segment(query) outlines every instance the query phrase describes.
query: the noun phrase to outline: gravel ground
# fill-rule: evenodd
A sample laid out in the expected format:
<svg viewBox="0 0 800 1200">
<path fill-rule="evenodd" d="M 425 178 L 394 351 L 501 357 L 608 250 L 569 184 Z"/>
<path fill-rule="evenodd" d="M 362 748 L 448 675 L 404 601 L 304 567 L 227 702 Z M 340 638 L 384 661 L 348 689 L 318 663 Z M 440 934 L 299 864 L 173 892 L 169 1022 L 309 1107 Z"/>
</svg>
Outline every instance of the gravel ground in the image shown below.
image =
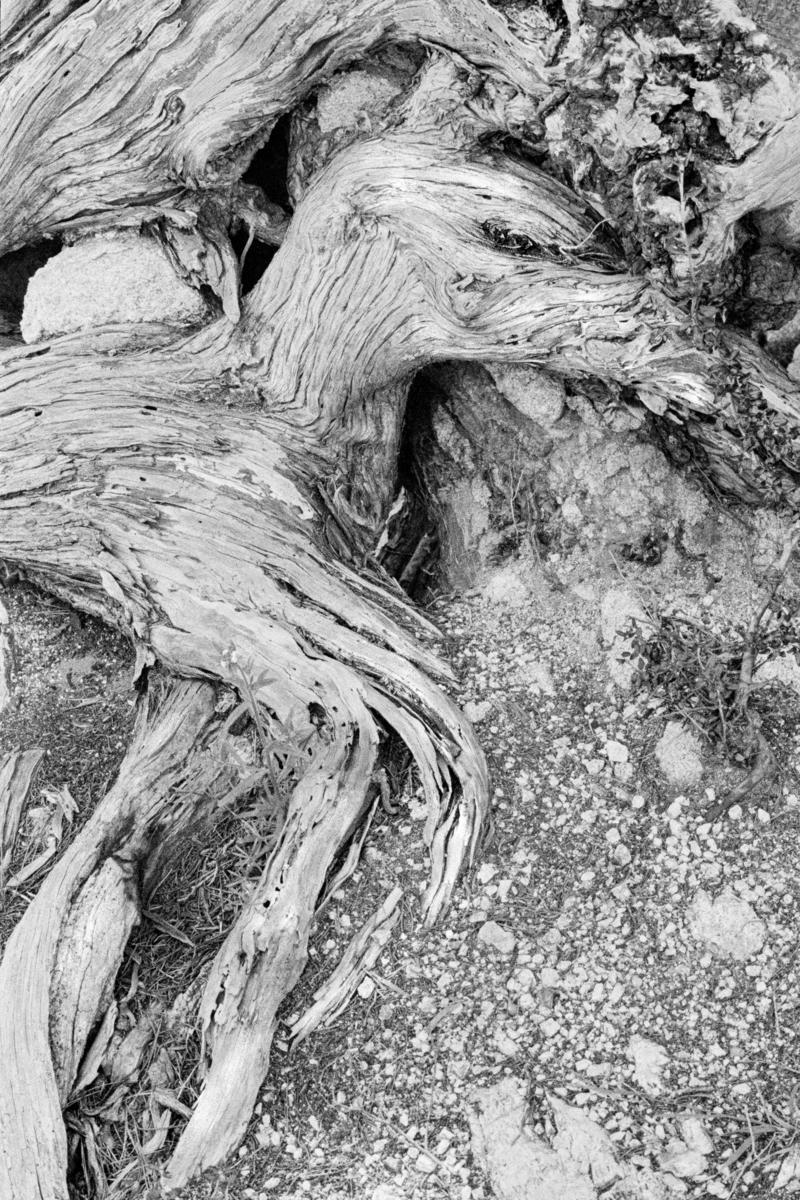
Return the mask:
<svg viewBox="0 0 800 1200">
<path fill-rule="evenodd" d="M 408 913 L 391 947 L 344 1016 L 288 1059 L 276 1053 L 274 1074 L 238 1166 L 192 1195 L 365 1197 L 369 1200 L 408 1200 L 437 1195 L 478 1200 L 496 1193 L 473 1152 L 469 1116 L 479 1092 L 510 1076 L 525 1086 L 532 1132 L 552 1141 L 554 1096 L 596 1121 L 637 1181 L 617 1184 L 616 1196 L 764 1197 L 800 1131 L 800 1046 L 796 1034 L 800 821 L 797 781 L 791 770 L 714 825 L 704 820 L 703 808 L 731 785 L 731 768 L 707 753 L 702 782 L 682 791 L 664 780 L 655 753 L 669 714 L 649 695 L 620 695 L 611 690 L 599 636 L 598 584 L 591 589 L 551 584 L 534 568 L 515 572 L 480 594 L 435 606 L 463 685 L 460 698 L 477 725 L 490 760 L 494 785 L 494 824 L 483 855 L 439 928 L 425 934 L 416 923 L 416 896 L 423 886 L 422 806 L 413 792 L 406 794 L 400 820 L 376 830 L 355 883 L 318 929 L 308 992 L 391 885 L 405 887 Z M 724 895 L 733 904 L 733 929 L 720 920 L 710 942 L 701 940 L 702 900 Z M 797 759 L 797 706 L 783 696 L 778 708 L 784 763 Z M 533 1188 L 505 1194 L 534 1198 Z M 565 1178 L 559 1195 L 574 1196 Z"/>
<path fill-rule="evenodd" d="M 433 931 L 420 930 L 417 899 L 427 878 L 421 834 L 425 809 L 408 778 L 395 816 L 381 812 L 357 873 L 317 922 L 309 969 L 290 1006 L 300 1013 L 357 930 L 396 883 L 404 887 L 403 913 L 392 941 L 342 1017 L 292 1051 L 279 1040 L 261 1102 L 237 1162 L 184 1192 L 184 1198 L 285 1199 L 309 1193 L 327 1200 L 405 1200 L 442 1195 L 458 1200 L 511 1196 L 486 1174 L 469 1125 L 482 1093 L 509 1079 L 524 1087 L 531 1135 L 552 1143 L 559 1097 L 605 1130 L 614 1153 L 636 1179 L 603 1194 L 653 1200 L 672 1195 L 758 1198 L 767 1195 L 800 1130 L 800 1046 L 797 1038 L 800 788 L 788 764 L 796 760 L 797 708 L 782 693 L 773 716 L 785 766 L 778 780 L 714 825 L 704 820 L 703 807 L 731 786 L 731 768 L 705 751 L 702 779 L 682 789 L 665 780 L 655 753 L 670 714 L 650 695 L 613 691 L 599 637 L 598 597 L 610 579 L 588 588 L 529 565 L 510 568 L 479 594 L 438 602 L 434 609 L 461 681 L 460 699 L 477 725 L 493 769 L 494 818 L 481 859 L 457 890 L 453 907 Z M 19 649 L 38 647 L 39 669 L 27 680 L 37 701 L 0 727 L 2 746 L 63 731 L 49 758 L 48 780 L 69 779 L 83 810 L 96 796 L 87 783 L 111 770 L 129 729 L 129 701 L 118 685 L 128 666 L 122 644 L 89 626 L 77 627 L 30 592 L 14 593 L 12 613 Z M 91 652 L 98 664 L 81 684 L 89 696 L 105 691 L 110 706 L 76 707 L 75 682 L 58 664 Z M 105 735 L 80 742 L 80 716 L 89 709 Z M 160 1196 L 156 1170 L 146 1170 L 136 1195 Z"/>
</svg>

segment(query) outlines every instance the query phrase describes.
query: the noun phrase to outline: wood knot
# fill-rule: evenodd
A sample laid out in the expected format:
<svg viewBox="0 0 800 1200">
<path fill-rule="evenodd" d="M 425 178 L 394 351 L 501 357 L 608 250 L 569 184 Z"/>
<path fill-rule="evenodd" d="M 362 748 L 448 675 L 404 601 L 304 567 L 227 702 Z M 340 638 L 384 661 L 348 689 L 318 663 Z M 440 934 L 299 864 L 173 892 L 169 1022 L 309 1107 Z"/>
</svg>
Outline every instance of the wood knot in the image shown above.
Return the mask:
<svg viewBox="0 0 800 1200">
<path fill-rule="evenodd" d="M 172 92 L 167 97 L 162 107 L 161 114 L 169 124 L 176 124 L 179 120 L 185 109 L 185 103 L 179 92 Z"/>
</svg>

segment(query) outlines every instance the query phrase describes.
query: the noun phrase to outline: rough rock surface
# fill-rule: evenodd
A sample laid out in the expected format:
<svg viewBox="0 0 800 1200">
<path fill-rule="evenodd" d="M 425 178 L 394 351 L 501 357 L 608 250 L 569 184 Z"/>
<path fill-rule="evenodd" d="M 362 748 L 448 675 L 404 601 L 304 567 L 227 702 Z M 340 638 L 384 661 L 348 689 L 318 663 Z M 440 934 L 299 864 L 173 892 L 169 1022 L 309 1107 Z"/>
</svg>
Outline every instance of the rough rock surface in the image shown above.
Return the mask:
<svg viewBox="0 0 800 1200">
<path fill-rule="evenodd" d="M 788 653 L 763 663 L 754 674 L 754 682 L 758 685 L 765 684 L 769 682 L 778 682 L 790 688 L 800 696 L 800 663 L 795 653 Z"/>
<path fill-rule="evenodd" d="M 64 248 L 31 277 L 25 298 L 21 327 L 22 336 L 27 343 L 104 324 L 159 322 L 178 325 L 189 325 L 203 321 L 208 316 L 208 306 L 201 294 L 179 278 L 156 242 L 134 233 L 97 236 Z"/>
<path fill-rule="evenodd" d="M 633 1063 L 635 1080 L 646 1093 L 653 1097 L 660 1095 L 664 1089 L 663 1075 L 668 1062 L 668 1057 L 663 1047 L 659 1043 L 638 1035 L 632 1035 L 628 1045 L 628 1051 Z"/>
<path fill-rule="evenodd" d="M 488 1175 L 497 1200 L 594 1200 L 596 1193 L 588 1175 L 569 1165 L 540 1138 L 533 1136 L 523 1128 L 526 1118 L 525 1085 L 521 1080 L 509 1077 L 487 1088 L 475 1089 L 470 1119 L 473 1152 Z"/>
<path fill-rule="evenodd" d="M 656 760 L 668 783 L 673 787 L 686 788 L 697 785 L 701 780 L 703 773 L 702 746 L 697 736 L 680 721 L 669 721 L 655 748 Z"/>
<path fill-rule="evenodd" d="M 565 387 L 563 381 L 549 373 L 528 365 L 510 365 L 490 362 L 487 367 L 499 390 L 505 397 L 521 414 L 546 429 L 556 423 L 564 412 L 566 401 Z"/>
<path fill-rule="evenodd" d="M 648 1168 L 620 1162 L 608 1132 L 579 1108 L 550 1095 L 548 1103 L 555 1131 L 548 1141 L 526 1128 L 527 1108 L 525 1083 L 511 1075 L 495 1084 L 473 1090 L 470 1118 L 473 1154 L 488 1176 L 496 1200 L 597 1200 L 600 1196 L 626 1200 L 664 1200 L 676 1192 L 669 1185 L 670 1175 L 660 1176 Z M 686 1155 L 693 1156 L 690 1166 L 703 1157 L 683 1146 Z"/>
<path fill-rule="evenodd" d="M 383 111 L 402 89 L 400 83 L 386 74 L 368 70 L 352 70 L 337 77 L 329 84 L 320 89 L 317 99 L 316 113 L 320 131 L 326 135 L 340 129 L 356 130 L 371 118 L 376 110 Z"/>
<path fill-rule="evenodd" d="M 729 886 L 714 901 L 703 888 L 698 891 L 688 911 L 687 918 L 690 931 L 696 939 L 707 946 L 711 952 L 721 957 L 745 962 L 761 950 L 766 940 L 767 932 L 764 922 L 759 918 L 750 904 L 738 896 Z"/>
</svg>

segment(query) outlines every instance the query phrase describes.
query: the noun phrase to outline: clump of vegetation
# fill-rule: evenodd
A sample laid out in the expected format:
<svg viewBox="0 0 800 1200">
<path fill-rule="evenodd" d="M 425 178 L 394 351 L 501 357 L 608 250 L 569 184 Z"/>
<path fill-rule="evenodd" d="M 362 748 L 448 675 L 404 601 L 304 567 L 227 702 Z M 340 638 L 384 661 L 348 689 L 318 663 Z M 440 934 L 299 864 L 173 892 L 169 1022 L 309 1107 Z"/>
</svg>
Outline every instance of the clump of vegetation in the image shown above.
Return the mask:
<svg viewBox="0 0 800 1200">
<path fill-rule="evenodd" d="M 760 595 L 749 620 L 717 629 L 709 613 L 698 619 L 679 613 L 661 614 L 647 638 L 641 635 L 633 649 L 641 662 L 644 681 L 674 715 L 695 728 L 710 744 L 719 747 L 734 763 L 750 768 L 747 776 L 709 815 L 713 818 L 747 796 L 756 785 L 773 776 L 777 766 L 775 753 L 764 731 L 761 715 L 752 703 L 753 677 L 758 668 L 777 655 L 800 652 L 800 634 L 797 621 L 800 606 L 780 596 L 781 585 L 800 540 L 800 532 L 795 531 L 786 541 L 779 558 L 765 574 Z"/>
</svg>

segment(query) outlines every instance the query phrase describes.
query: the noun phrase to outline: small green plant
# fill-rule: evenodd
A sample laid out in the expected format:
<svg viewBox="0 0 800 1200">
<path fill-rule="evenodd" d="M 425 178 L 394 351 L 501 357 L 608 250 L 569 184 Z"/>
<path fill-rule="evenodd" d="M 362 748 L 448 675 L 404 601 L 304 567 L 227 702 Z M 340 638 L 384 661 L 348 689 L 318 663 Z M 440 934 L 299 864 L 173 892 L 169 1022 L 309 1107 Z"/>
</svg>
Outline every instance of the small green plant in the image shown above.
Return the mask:
<svg viewBox="0 0 800 1200">
<path fill-rule="evenodd" d="M 733 761 L 750 768 L 749 774 L 709 815 L 713 818 L 745 797 L 759 783 L 770 777 L 776 769 L 776 758 L 762 730 L 761 719 L 751 703 L 754 675 L 758 668 L 779 653 L 800 651 L 800 635 L 797 624 L 798 606 L 779 600 L 779 589 L 800 540 L 800 532 L 794 531 L 786 540 L 779 558 L 764 574 L 760 596 L 749 620 L 721 630 L 714 627 L 710 614 L 697 619 L 681 614 L 663 614 L 654 622 L 655 632 L 638 634 L 631 652 L 639 656 L 644 681 L 674 715 L 693 726 L 709 743 L 720 746 Z"/>
</svg>

